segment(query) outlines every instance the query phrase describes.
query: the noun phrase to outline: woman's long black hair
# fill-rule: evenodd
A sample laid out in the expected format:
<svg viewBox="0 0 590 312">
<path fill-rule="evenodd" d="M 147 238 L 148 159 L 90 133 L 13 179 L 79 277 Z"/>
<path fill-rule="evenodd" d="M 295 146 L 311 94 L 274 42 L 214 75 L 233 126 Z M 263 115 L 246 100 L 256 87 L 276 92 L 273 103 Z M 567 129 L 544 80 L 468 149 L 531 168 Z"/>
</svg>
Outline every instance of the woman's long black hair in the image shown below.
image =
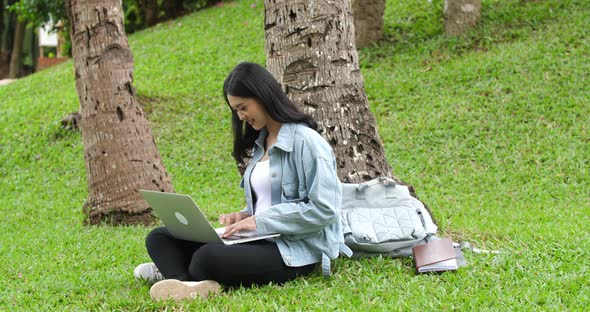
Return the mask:
<svg viewBox="0 0 590 312">
<path fill-rule="evenodd" d="M 254 63 L 244 62 L 237 65 L 229 74 L 225 80 L 223 90 L 225 101 L 229 106 L 228 95 L 247 98 L 253 98 L 259 101 L 273 120 L 283 123 L 302 123 L 317 131 L 318 127 L 317 122 L 310 116 L 300 111 L 286 95 L 277 81 L 270 72 L 263 67 Z M 238 116 L 237 112 L 232 109 L 232 125 L 234 136 L 234 146 L 232 155 L 240 167 L 245 166 L 246 159 L 251 157 L 251 152 L 260 131 L 253 128 L 247 123 L 241 121 Z"/>
</svg>

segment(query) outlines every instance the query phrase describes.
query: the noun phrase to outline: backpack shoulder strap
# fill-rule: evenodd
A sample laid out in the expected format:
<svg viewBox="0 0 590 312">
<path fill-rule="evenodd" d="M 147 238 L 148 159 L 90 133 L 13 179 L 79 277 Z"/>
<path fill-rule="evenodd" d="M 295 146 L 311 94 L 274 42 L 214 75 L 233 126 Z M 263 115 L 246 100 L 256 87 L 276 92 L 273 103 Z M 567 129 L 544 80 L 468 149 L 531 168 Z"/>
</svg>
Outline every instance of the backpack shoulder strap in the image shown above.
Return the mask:
<svg viewBox="0 0 590 312">
<path fill-rule="evenodd" d="M 322 274 L 325 278 L 329 278 L 331 275 L 331 261 L 329 257 L 324 253 L 322 253 Z M 351 258 L 353 253 L 351 249 L 342 242 L 340 242 L 339 249 L 340 249 L 340 253 L 345 255 L 350 258 L 350 256 Z"/>
</svg>

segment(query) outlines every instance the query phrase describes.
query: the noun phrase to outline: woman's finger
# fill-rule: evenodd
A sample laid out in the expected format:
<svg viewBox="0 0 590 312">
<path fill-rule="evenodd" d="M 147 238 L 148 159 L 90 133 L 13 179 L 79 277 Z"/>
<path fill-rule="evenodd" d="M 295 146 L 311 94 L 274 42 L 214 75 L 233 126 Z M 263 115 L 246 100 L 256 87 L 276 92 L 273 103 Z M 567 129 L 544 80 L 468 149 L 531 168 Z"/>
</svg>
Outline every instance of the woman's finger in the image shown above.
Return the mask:
<svg viewBox="0 0 590 312">
<path fill-rule="evenodd" d="M 222 237 L 227 237 L 232 235 L 237 232 L 246 230 L 247 231 L 256 230 L 256 225 L 255 218 L 254 216 L 250 216 L 241 221 L 231 225 L 227 227 Z"/>
<path fill-rule="evenodd" d="M 226 227 L 225 231 L 222 236 L 224 238 L 226 238 L 230 236 L 237 231 L 235 230 L 238 225 L 237 223 Z"/>
</svg>

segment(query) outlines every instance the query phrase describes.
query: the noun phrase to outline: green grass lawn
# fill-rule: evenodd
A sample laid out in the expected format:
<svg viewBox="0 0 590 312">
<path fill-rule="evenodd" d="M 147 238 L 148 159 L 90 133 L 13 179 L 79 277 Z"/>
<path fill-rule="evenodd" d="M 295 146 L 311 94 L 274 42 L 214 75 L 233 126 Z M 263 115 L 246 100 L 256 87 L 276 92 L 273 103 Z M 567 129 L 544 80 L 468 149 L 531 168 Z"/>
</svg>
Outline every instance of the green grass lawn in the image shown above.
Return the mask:
<svg viewBox="0 0 590 312">
<path fill-rule="evenodd" d="M 410 0 L 387 3 L 385 41 L 359 52 L 367 92 L 394 175 L 414 185 L 421 199 L 431 207 L 444 235 L 472 242 L 476 247 L 503 251 L 498 255 L 465 253 L 469 266 L 448 274 L 416 276 L 410 259 L 335 260 L 333 278 L 325 280 L 319 274 L 282 285 L 228 290 L 206 302 L 156 303 L 149 299 L 149 286 L 132 278 L 133 267 L 149 260 L 143 244 L 150 227 L 84 227 L 82 207 L 87 191 L 81 134 L 60 129 L 59 121 L 68 113 L 79 109 L 71 61 L 0 88 L 0 281 L 0 311 L 193 310 L 425 310 L 549 310 L 584 311 L 590 304 L 590 86 L 590 39 L 588 33 L 590 2 L 583 0 L 484 0 L 481 26 L 461 39 L 442 36 L 441 1 Z M 193 194 L 212 220 L 222 212 L 236 211 L 243 204 L 238 174 L 230 155 L 230 113 L 223 102 L 221 90 L 224 77 L 240 60 L 264 63 L 263 1 L 243 0 L 208 9 L 129 36 L 136 64 L 135 85 L 149 115 L 162 157 L 178 192 Z"/>
</svg>

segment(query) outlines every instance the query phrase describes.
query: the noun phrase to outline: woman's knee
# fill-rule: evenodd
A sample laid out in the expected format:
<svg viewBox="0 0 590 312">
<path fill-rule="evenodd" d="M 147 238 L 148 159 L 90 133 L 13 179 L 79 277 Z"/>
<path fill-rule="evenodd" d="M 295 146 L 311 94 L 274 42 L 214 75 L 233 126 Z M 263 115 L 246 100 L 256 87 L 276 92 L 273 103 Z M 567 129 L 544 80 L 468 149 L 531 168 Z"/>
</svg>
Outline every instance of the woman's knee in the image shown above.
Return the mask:
<svg viewBox="0 0 590 312">
<path fill-rule="evenodd" d="M 197 280 L 200 280 L 210 278 L 208 275 L 210 275 L 216 271 L 216 264 L 219 260 L 219 248 L 223 246 L 218 244 L 205 244 L 196 251 L 193 255 L 188 269 L 191 276 Z"/>
<path fill-rule="evenodd" d="M 216 257 L 217 259 L 218 250 L 221 245 L 215 244 L 205 244 L 200 248 L 193 254 L 191 263 L 197 263 L 201 266 L 209 267 L 213 262 L 214 264 Z"/>
<path fill-rule="evenodd" d="M 146 236 L 146 238 L 145 243 L 147 248 L 149 248 L 155 244 L 163 239 L 167 239 L 170 238 L 171 234 L 170 233 L 166 227 L 159 227 L 154 229 Z"/>
</svg>

